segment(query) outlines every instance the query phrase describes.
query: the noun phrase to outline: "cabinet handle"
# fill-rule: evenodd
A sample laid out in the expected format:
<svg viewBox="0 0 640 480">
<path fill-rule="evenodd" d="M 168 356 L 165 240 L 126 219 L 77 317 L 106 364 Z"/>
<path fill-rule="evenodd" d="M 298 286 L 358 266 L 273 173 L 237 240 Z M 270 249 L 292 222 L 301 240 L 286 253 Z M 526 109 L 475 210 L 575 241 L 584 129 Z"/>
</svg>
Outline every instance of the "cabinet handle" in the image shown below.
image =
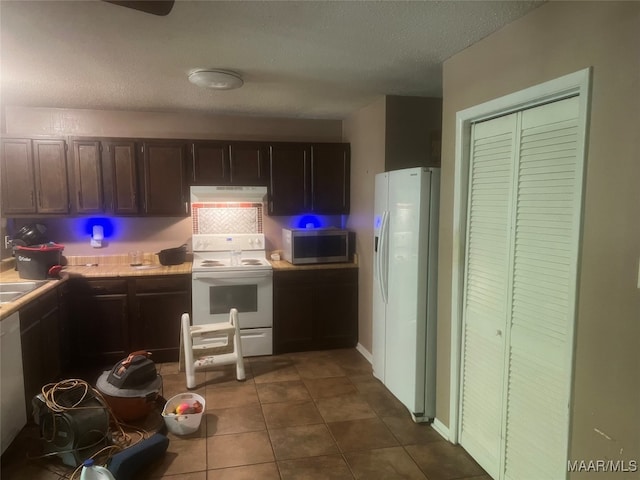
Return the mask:
<svg viewBox="0 0 640 480">
<path fill-rule="evenodd" d="M 191 143 L 191 170 L 192 182 L 196 182 L 197 175 L 196 172 L 196 159 L 195 148 L 195 144 Z"/>
<path fill-rule="evenodd" d="M 257 153 L 258 155 L 258 178 L 261 179 L 262 179 L 262 171 L 261 164 L 262 166 L 261 156 L 261 152 L 259 149 Z"/>
<path fill-rule="evenodd" d="M 346 151 L 343 155 L 343 177 L 344 181 L 343 190 L 343 203 L 342 205 L 343 209 L 347 209 L 347 205 L 346 196 L 347 188 L 350 188 L 350 185 L 347 185 L 346 181 L 347 179 L 347 166 Z"/>
<path fill-rule="evenodd" d="M 304 196 L 303 200 L 303 204 L 306 209 L 307 205 L 307 200 L 308 196 L 307 189 L 307 184 L 306 180 L 307 176 L 307 159 L 306 150 L 304 150 L 303 153 L 303 196 Z"/>
<path fill-rule="evenodd" d="M 314 161 L 313 148 L 312 146 L 310 164 L 311 162 L 310 169 L 310 174 L 311 196 L 311 210 L 314 211 L 314 202 L 315 196 L 314 179 L 315 181 L 314 174 Z"/>
<path fill-rule="evenodd" d="M 188 202 L 184 202 L 185 208 L 185 213 L 188 214 L 189 212 L 189 204 Z"/>
</svg>

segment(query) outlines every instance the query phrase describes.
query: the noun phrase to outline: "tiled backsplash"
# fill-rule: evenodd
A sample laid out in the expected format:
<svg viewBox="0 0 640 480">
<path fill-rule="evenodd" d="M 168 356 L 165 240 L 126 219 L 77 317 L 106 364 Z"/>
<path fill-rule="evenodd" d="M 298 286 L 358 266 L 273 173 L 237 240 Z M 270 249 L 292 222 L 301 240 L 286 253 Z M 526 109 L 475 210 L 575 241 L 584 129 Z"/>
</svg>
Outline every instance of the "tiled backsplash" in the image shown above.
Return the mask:
<svg viewBox="0 0 640 480">
<path fill-rule="evenodd" d="M 192 212 L 193 232 L 195 234 L 259 233 L 263 233 L 262 203 L 212 203 L 208 202 L 206 203 L 191 203 Z"/>
</svg>

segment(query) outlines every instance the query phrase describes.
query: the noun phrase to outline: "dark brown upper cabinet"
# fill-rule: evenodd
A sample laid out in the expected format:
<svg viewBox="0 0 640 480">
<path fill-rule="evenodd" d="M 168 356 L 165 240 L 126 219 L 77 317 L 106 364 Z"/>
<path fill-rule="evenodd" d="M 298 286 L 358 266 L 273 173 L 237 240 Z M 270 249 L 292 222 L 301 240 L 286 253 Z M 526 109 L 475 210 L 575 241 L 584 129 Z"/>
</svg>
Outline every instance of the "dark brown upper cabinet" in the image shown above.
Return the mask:
<svg viewBox="0 0 640 480">
<path fill-rule="evenodd" d="M 75 213 L 88 214 L 101 213 L 105 210 L 104 199 L 104 193 L 102 176 L 101 143 L 99 140 L 85 139 L 71 139 L 73 160 L 75 204 Z"/>
<path fill-rule="evenodd" d="M 350 203 L 350 145 L 341 143 L 327 143 L 325 144 L 313 144 L 311 148 L 311 211 L 323 214 L 348 214 Z"/>
<path fill-rule="evenodd" d="M 69 213 L 70 209 L 66 154 L 66 144 L 64 140 L 33 140 L 33 154 L 36 183 L 37 213 L 51 213 L 62 214 Z"/>
<path fill-rule="evenodd" d="M 136 161 L 136 142 L 130 139 L 90 138 L 73 137 L 68 140 L 71 146 L 73 162 L 73 184 L 71 190 L 74 194 L 74 201 L 73 212 L 79 214 L 112 213 L 118 215 L 135 215 L 139 213 L 138 179 Z"/>
<path fill-rule="evenodd" d="M 109 186 L 105 190 L 106 203 L 109 211 L 117 215 L 136 215 L 140 212 L 138 189 L 138 178 L 136 156 L 136 145 L 133 140 L 123 139 L 112 139 L 102 142 L 102 152 L 105 186 Z"/>
<path fill-rule="evenodd" d="M 268 212 L 272 215 L 294 215 L 308 213 L 324 214 L 328 215 L 349 213 L 350 195 L 350 144 L 336 143 L 309 144 L 299 143 L 287 143 L 285 144 L 273 144 L 270 148 L 270 187 Z"/>
<path fill-rule="evenodd" d="M 2 215 L 25 214 L 36 213 L 35 180 L 31 139 L 9 139 L 3 138 L 1 144 L 1 156 L 0 160 L 2 187 Z"/>
<path fill-rule="evenodd" d="M 267 148 L 265 144 L 253 142 L 233 142 L 230 146 L 230 184 L 235 185 L 262 186 L 268 186 L 268 171 L 266 167 L 267 159 Z"/>
<path fill-rule="evenodd" d="M 196 185 L 215 185 L 228 184 L 230 181 L 229 155 L 230 145 L 226 142 L 204 141 L 202 142 L 194 142 L 191 147 L 192 155 L 192 173 L 191 184 Z"/>
<path fill-rule="evenodd" d="M 189 216 L 189 204 L 187 143 L 183 141 L 159 141 L 145 141 L 141 143 L 142 172 L 143 212 L 147 215 L 170 216 Z"/>
<path fill-rule="evenodd" d="M 272 215 L 294 215 L 310 211 L 310 187 L 309 182 L 310 172 L 311 149 L 309 144 L 297 143 L 270 144 L 269 151 L 269 159 L 270 173 L 268 213 Z"/>
<path fill-rule="evenodd" d="M 2 213 L 6 216 L 37 214 L 68 214 L 70 209 L 66 152 L 66 145 L 63 140 L 55 139 L 19 139 L 3 138 L 2 143 L 0 165 L 2 176 Z"/>
<path fill-rule="evenodd" d="M 234 142 L 201 141 L 192 143 L 192 172 L 191 185 L 246 185 L 250 186 L 267 185 L 267 174 L 265 166 L 266 148 L 264 144 L 253 142 Z"/>
</svg>

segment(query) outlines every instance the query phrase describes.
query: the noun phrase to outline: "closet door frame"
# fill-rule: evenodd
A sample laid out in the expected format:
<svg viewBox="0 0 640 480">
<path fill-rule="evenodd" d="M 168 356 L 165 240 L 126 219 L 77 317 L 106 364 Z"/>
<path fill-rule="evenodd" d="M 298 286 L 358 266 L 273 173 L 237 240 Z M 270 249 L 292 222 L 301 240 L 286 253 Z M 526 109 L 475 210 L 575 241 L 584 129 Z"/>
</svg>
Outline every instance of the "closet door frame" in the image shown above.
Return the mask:
<svg viewBox="0 0 640 480">
<path fill-rule="evenodd" d="M 462 334 L 465 264 L 467 211 L 470 153 L 471 127 L 472 123 L 493 118 L 577 95 L 579 97 L 580 113 L 578 121 L 580 136 L 577 155 L 581 160 L 578 173 L 582 178 L 581 190 L 579 194 L 582 204 L 585 179 L 585 168 L 590 96 L 591 67 L 558 78 L 457 112 L 456 120 L 453 221 L 452 280 L 450 382 L 450 407 L 448 433 L 449 442 L 456 444 L 459 442 L 461 387 L 461 372 Z M 570 338 L 574 339 L 569 354 L 573 377 L 575 340 L 573 324 Z M 572 385 L 568 384 L 568 397 L 572 405 Z M 578 259 L 581 251 L 581 239 L 577 237 Z M 580 221 L 579 236 L 582 231 L 582 221 Z M 579 275 L 579 260 L 575 279 Z M 570 423 L 566 431 L 571 432 Z"/>
</svg>

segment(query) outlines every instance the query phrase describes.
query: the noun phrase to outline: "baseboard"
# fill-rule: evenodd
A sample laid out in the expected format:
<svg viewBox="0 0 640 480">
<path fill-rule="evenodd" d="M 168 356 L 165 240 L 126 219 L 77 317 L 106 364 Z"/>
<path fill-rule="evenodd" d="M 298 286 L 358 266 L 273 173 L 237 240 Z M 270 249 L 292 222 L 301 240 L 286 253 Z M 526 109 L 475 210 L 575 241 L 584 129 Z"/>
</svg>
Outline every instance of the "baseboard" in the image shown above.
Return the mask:
<svg viewBox="0 0 640 480">
<path fill-rule="evenodd" d="M 436 418 L 432 422 L 431 426 L 435 431 L 448 441 L 449 441 L 449 428 L 442 423 L 441 421 Z"/>
<path fill-rule="evenodd" d="M 367 350 L 359 343 L 356 345 L 356 349 L 369 363 L 373 364 L 373 358 L 371 353 Z"/>
</svg>

